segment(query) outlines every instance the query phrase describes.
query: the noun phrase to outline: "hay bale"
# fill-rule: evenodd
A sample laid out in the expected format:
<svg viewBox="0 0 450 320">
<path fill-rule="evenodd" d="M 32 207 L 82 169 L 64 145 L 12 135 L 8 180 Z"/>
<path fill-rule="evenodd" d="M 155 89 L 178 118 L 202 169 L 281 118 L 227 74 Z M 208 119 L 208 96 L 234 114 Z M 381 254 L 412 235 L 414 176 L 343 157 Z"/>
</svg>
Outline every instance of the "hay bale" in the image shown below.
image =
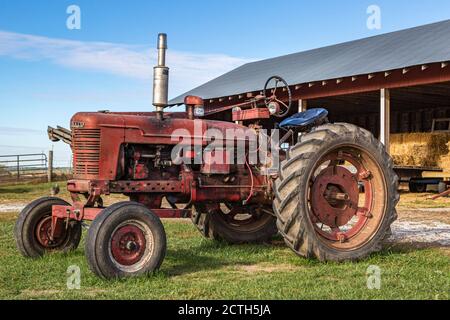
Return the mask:
<svg viewBox="0 0 450 320">
<path fill-rule="evenodd" d="M 440 165 L 438 166 L 446 171 L 450 171 L 450 152 L 449 153 L 441 157 L 438 164 Z M 448 143 L 447 144 L 447 148 L 450 150 L 450 142 Z"/>
<path fill-rule="evenodd" d="M 450 165 L 450 143 L 450 133 L 408 133 L 406 134 L 395 134 L 391 135 L 391 139 L 390 152 L 396 165 L 403 166 L 412 166 L 437 167 L 441 165 L 441 157 L 449 156 L 448 160 Z"/>
</svg>

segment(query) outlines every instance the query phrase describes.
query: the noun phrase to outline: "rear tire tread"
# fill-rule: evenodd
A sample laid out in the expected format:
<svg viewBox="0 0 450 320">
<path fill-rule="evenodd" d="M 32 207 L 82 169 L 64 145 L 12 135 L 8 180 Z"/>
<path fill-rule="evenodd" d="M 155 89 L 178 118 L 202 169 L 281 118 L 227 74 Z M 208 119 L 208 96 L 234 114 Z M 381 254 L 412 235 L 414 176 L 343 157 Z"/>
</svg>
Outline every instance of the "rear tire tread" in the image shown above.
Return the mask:
<svg viewBox="0 0 450 320">
<path fill-rule="evenodd" d="M 280 166 L 280 174 L 274 185 L 275 190 L 274 211 L 277 218 L 277 226 L 285 242 L 297 255 L 309 258 L 314 257 L 322 261 L 329 260 L 337 261 L 350 260 L 358 260 L 367 256 L 371 253 L 381 250 L 381 243 L 389 237 L 391 233 L 390 225 L 398 218 L 395 208 L 399 200 L 398 187 L 398 178 L 393 169 L 393 162 L 381 142 L 375 139 L 371 133 L 364 129 L 348 124 L 337 123 L 339 124 L 326 124 L 307 134 L 300 137 L 299 143 L 289 150 L 289 159 L 282 162 Z M 306 183 L 306 170 L 310 165 L 311 154 L 317 154 L 323 147 L 331 145 L 337 137 L 344 137 L 350 141 L 359 141 L 375 147 L 382 159 L 380 165 L 386 174 L 387 192 L 390 198 L 387 202 L 386 215 L 388 215 L 383 222 L 375 237 L 380 239 L 372 242 L 363 253 L 341 255 L 325 250 L 316 235 L 308 231 L 307 222 L 303 215 L 308 214 L 303 211 L 299 194 L 299 184 Z M 293 213 L 286 212 L 289 206 L 294 206 Z"/>
</svg>

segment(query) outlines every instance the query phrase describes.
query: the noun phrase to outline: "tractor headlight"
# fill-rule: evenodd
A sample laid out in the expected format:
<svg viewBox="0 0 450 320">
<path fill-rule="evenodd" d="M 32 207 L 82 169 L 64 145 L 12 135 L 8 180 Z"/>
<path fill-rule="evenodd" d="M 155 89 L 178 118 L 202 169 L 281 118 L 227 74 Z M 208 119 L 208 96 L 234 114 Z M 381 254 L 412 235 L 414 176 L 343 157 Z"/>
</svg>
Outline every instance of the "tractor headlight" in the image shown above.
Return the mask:
<svg viewBox="0 0 450 320">
<path fill-rule="evenodd" d="M 273 115 L 279 112 L 279 104 L 276 102 L 270 102 L 267 107 L 268 107 L 270 114 Z"/>
</svg>

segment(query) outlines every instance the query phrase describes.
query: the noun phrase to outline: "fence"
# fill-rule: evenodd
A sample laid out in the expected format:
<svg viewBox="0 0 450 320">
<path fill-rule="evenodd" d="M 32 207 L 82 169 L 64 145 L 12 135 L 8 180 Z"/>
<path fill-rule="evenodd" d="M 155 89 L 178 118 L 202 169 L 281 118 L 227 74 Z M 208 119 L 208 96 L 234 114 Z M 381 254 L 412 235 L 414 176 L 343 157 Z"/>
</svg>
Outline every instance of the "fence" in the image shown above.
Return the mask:
<svg viewBox="0 0 450 320">
<path fill-rule="evenodd" d="M 45 153 L 35 154 L 7 155 L 0 155 L 0 182 L 24 181 L 28 180 L 39 179 L 39 178 L 44 179 L 45 178 L 49 181 L 51 181 L 53 176 L 53 152 L 50 150 L 48 157 Z"/>
</svg>

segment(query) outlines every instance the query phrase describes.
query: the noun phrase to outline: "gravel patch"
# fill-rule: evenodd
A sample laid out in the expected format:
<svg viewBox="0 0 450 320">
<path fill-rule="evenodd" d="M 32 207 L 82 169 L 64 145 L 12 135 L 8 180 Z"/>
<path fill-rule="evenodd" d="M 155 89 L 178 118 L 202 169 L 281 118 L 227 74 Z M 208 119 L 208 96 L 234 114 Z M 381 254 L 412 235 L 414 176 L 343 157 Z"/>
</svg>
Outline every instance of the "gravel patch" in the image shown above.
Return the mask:
<svg viewBox="0 0 450 320">
<path fill-rule="evenodd" d="M 432 222 L 423 222 L 401 221 L 397 221 L 392 226 L 392 235 L 389 240 L 394 243 L 417 244 L 435 244 L 446 247 L 450 245 L 450 225 L 436 221 Z"/>
<path fill-rule="evenodd" d="M 422 208 L 420 209 L 408 209 L 405 211 L 409 211 L 413 213 L 450 213 L 450 208 Z"/>
<path fill-rule="evenodd" d="M 19 212 L 25 208 L 26 204 L 20 203 L 14 203 L 10 204 L 0 204 L 0 213 L 4 213 Z"/>
</svg>

